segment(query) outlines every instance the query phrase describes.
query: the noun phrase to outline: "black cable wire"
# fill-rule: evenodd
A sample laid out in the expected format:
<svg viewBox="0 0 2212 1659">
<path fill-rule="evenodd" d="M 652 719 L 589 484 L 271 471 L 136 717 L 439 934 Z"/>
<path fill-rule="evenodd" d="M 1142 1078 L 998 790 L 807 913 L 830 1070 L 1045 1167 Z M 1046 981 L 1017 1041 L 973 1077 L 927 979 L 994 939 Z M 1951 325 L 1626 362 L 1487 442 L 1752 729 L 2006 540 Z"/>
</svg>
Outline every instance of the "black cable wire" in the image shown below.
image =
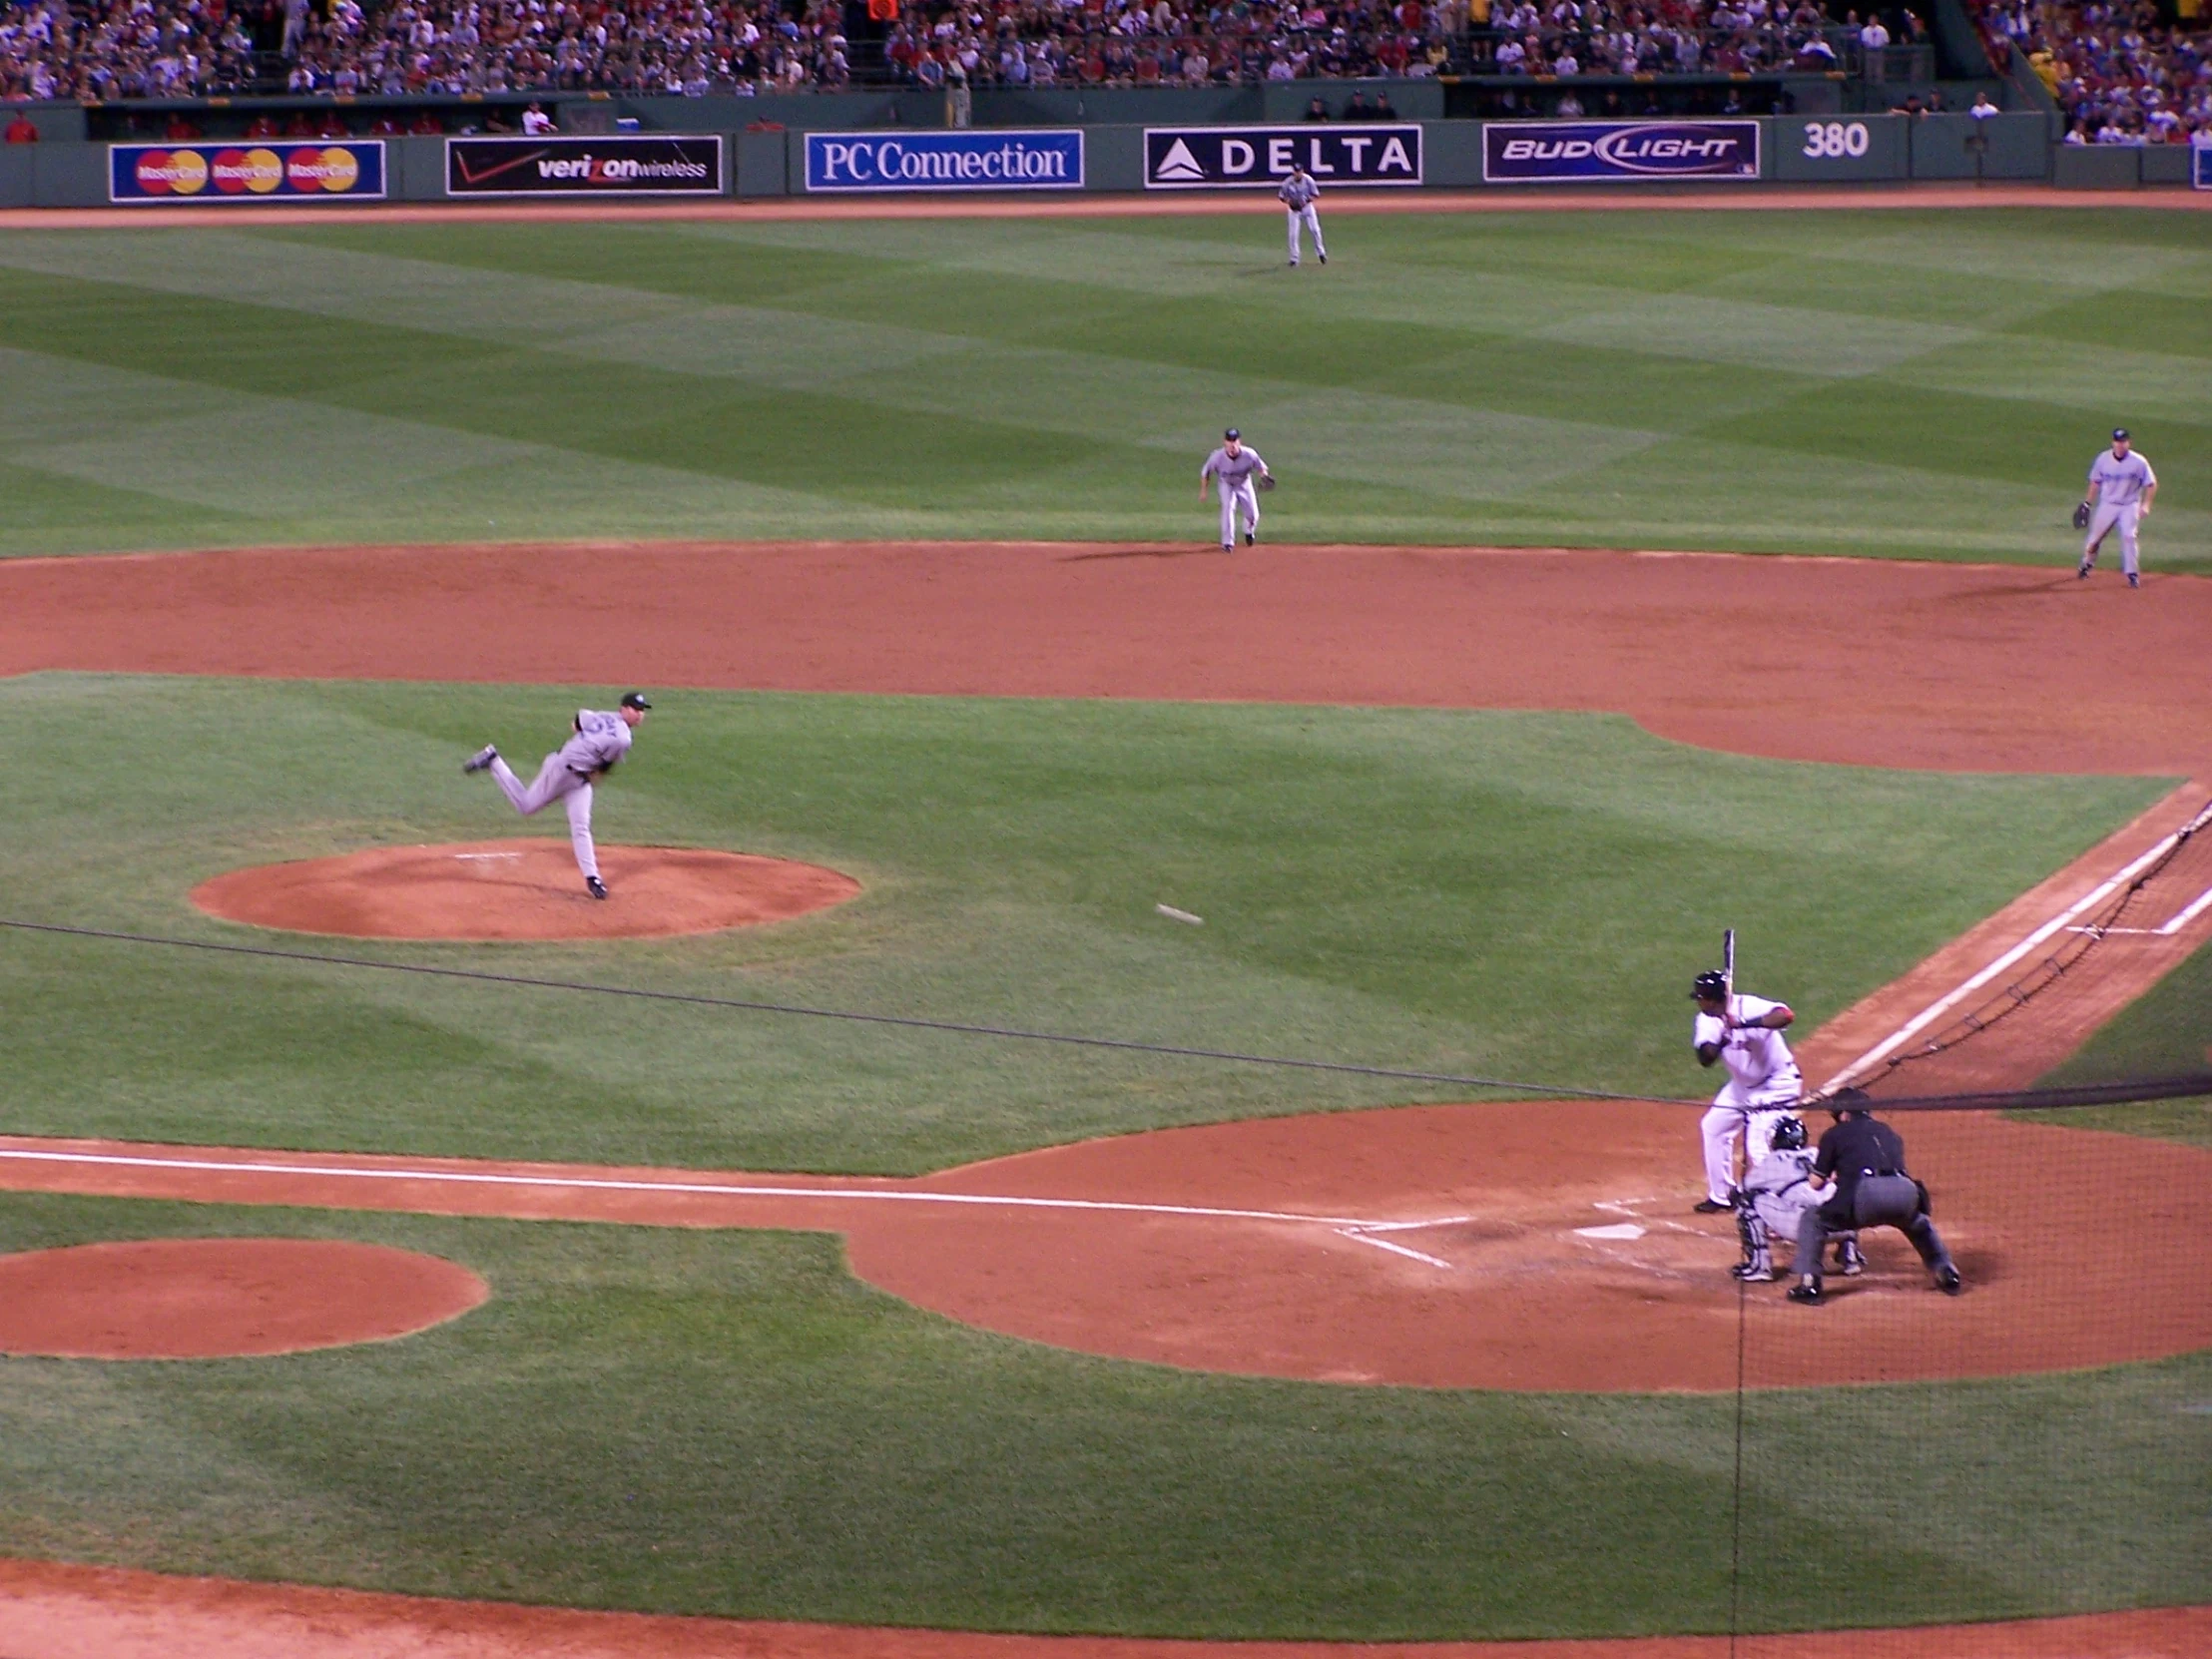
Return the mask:
<svg viewBox="0 0 2212 1659">
<path fill-rule="evenodd" d="M 701 1006 L 1074 1046 L 1517 1092 L 1525 1095 L 1668 1104 L 1698 1104 L 1702 1102 L 1508 1079 L 1280 1056 L 973 1023 L 676 992 L 587 981 L 575 981 L 127 932 L 0 917 L 0 927 L 145 945 L 159 945 L 322 965 L 372 969 L 513 986 L 635 998 Z"/>
</svg>

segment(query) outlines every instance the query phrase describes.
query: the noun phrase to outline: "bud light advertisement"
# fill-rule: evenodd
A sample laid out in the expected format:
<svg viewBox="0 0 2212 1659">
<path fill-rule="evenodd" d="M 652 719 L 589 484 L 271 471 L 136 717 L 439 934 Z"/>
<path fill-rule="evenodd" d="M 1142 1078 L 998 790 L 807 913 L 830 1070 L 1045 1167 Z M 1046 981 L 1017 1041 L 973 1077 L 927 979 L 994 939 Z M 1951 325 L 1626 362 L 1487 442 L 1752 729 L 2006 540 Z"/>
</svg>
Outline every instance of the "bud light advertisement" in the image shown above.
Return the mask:
<svg viewBox="0 0 2212 1659">
<path fill-rule="evenodd" d="M 1483 174 L 1485 183 L 1559 183 L 1705 179 L 1756 181 L 1760 173 L 1760 126 L 1756 120 L 1490 123 L 1483 128 Z"/>
</svg>

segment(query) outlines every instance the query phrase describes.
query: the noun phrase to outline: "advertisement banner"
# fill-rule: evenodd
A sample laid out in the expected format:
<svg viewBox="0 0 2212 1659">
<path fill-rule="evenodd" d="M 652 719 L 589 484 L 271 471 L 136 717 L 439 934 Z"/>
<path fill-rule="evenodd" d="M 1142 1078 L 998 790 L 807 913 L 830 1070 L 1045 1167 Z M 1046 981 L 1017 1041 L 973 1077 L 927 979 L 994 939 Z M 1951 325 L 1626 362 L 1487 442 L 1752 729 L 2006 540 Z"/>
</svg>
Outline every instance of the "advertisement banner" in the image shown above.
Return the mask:
<svg viewBox="0 0 2212 1659">
<path fill-rule="evenodd" d="M 719 136 L 645 136 L 449 138 L 445 141 L 446 191 L 451 197 L 608 196 L 718 196 L 724 193 L 723 139 Z"/>
<path fill-rule="evenodd" d="M 232 145 L 202 141 L 186 144 L 117 144 L 109 146 L 109 199 L 116 204 L 200 202 L 239 203 L 272 200 L 373 200 L 385 197 L 385 145 L 380 141 L 243 141 Z"/>
<path fill-rule="evenodd" d="M 811 132 L 805 135 L 805 187 L 808 192 L 917 192 L 1081 189 L 1084 182 L 1084 135 L 1080 129 L 969 130 L 844 133 Z"/>
<path fill-rule="evenodd" d="M 1301 163 L 1321 185 L 1419 186 L 1423 178 L 1422 131 L 1417 124 L 1173 128 L 1145 130 L 1145 187 L 1149 190 L 1275 188 Z"/>
<path fill-rule="evenodd" d="M 1756 120 L 1658 121 L 1620 122 L 1518 122 L 1485 124 L 1483 131 L 1483 175 L 1486 183 L 1549 182 L 1625 182 L 1671 179 L 1757 180 L 1760 170 L 1760 126 Z"/>
</svg>

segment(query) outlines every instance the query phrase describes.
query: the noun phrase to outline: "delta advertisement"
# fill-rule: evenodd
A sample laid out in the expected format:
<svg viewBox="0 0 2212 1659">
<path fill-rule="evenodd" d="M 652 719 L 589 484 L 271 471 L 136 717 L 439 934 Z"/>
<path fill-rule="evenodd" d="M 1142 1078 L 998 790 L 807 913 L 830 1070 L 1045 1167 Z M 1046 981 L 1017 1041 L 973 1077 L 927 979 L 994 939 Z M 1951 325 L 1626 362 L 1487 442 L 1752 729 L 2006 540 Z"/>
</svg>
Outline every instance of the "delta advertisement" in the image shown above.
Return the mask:
<svg viewBox="0 0 2212 1659">
<path fill-rule="evenodd" d="M 806 133 L 805 189 L 811 193 L 1072 190 L 1084 186 L 1084 136 L 1080 128 L 1031 131 L 993 130 L 912 131 L 899 133 Z"/>
<path fill-rule="evenodd" d="M 1296 165 L 1303 165 L 1321 185 L 1417 186 L 1423 182 L 1422 129 L 1410 123 L 1387 125 L 1145 129 L 1145 186 L 1148 190 L 1278 188 Z"/>
<path fill-rule="evenodd" d="M 1760 172 L 1760 124 L 1754 120 L 1579 122 L 1522 122 L 1486 124 L 1483 130 L 1483 176 L 1486 183 L 1623 182 L 1674 179 L 1757 180 Z"/>
<path fill-rule="evenodd" d="M 182 145 L 120 144 L 109 146 L 109 193 L 112 204 L 195 202 L 226 203 L 276 200 L 381 200 L 386 194 L 385 152 L 381 141 L 316 141 Z"/>
<path fill-rule="evenodd" d="M 446 191 L 449 197 L 616 196 L 719 196 L 724 194 L 723 138 L 716 136 L 653 136 L 450 138 L 445 141 Z"/>
</svg>

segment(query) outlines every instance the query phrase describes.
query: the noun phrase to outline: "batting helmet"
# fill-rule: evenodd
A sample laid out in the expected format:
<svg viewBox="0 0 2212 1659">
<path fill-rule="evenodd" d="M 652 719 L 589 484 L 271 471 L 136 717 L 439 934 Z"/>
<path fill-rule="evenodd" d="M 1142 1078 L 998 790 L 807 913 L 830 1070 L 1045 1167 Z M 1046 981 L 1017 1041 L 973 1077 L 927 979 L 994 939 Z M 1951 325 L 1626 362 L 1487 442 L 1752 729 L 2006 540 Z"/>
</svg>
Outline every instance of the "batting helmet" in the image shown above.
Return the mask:
<svg viewBox="0 0 2212 1659">
<path fill-rule="evenodd" d="M 1783 1151 L 1802 1150 L 1806 1144 L 1807 1134 L 1803 1121 L 1794 1116 L 1787 1116 L 1778 1121 L 1771 1136 L 1771 1145 L 1774 1150 Z"/>
<path fill-rule="evenodd" d="M 1729 993 L 1728 979 L 1726 974 L 1720 970 L 1707 970 L 1698 974 L 1693 982 L 1692 997 L 1696 1000 L 1725 1000 Z"/>
</svg>

